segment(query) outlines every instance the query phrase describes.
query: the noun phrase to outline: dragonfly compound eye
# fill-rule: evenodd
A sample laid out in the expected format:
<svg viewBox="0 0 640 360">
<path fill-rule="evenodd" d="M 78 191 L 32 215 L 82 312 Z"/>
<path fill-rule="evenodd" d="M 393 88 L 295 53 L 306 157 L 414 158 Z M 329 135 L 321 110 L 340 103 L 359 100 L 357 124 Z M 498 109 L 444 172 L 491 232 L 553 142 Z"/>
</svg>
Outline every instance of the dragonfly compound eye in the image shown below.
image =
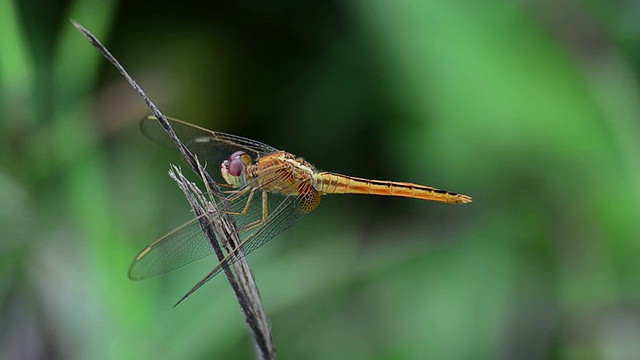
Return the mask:
<svg viewBox="0 0 640 360">
<path fill-rule="evenodd" d="M 245 166 L 242 161 L 238 158 L 235 158 L 229 162 L 228 169 L 228 173 L 232 176 L 238 177 L 241 176 L 244 170 Z"/>
<path fill-rule="evenodd" d="M 241 158 L 245 153 L 244 151 L 236 151 L 229 157 L 229 161 L 232 162 L 233 160 Z"/>
</svg>

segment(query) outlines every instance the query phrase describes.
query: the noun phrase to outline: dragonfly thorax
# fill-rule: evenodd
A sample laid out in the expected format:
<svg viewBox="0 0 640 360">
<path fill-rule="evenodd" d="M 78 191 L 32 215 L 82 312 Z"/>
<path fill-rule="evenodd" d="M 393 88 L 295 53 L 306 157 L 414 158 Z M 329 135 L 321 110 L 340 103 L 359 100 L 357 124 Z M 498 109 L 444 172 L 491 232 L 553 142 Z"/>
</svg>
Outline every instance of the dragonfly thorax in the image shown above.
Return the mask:
<svg viewBox="0 0 640 360">
<path fill-rule="evenodd" d="M 247 183 L 246 172 L 247 166 L 251 165 L 251 159 L 244 151 L 236 151 L 226 160 L 221 165 L 221 172 L 222 176 L 227 183 L 235 188 L 239 188 L 243 186 Z"/>
</svg>

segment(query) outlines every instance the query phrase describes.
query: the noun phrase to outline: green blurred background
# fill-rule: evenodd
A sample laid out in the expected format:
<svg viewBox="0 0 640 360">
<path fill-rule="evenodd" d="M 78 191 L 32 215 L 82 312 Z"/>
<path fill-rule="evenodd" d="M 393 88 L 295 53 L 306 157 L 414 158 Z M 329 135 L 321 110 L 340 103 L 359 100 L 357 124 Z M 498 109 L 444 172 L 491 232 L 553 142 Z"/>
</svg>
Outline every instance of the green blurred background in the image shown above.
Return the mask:
<svg viewBox="0 0 640 360">
<path fill-rule="evenodd" d="M 281 359 L 488 359 L 493 358 L 640 359 L 640 3 L 636 1 L 387 1 L 383 0 L 242 2 L 74 1 L 0 0 L 0 359 L 244 359 L 254 357 L 247 329 L 225 277 L 216 278 L 174 310 L 171 306 L 217 262 L 211 257 L 152 280 L 132 283 L 125 274 L 136 253 L 154 239 L 190 218 L 189 208 L 177 186 L 166 175 L 170 162 L 181 164 L 178 156 L 151 143 L 138 131 L 138 122 L 149 111 L 121 76 L 69 23 L 71 16 L 96 33 L 166 114 L 213 129 L 252 138 L 305 157 L 319 168 L 364 177 L 422 183 L 474 196 L 473 205 L 450 206 L 408 199 L 359 196 L 326 196 L 318 210 L 250 256 Z"/>
</svg>

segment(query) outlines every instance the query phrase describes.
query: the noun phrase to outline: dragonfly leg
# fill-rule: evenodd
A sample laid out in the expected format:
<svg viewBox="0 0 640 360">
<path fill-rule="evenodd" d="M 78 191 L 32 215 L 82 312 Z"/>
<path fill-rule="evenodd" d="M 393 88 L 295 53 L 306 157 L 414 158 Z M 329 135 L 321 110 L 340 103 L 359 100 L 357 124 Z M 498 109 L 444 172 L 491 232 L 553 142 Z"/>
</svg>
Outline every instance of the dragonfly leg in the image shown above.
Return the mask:
<svg viewBox="0 0 640 360">
<path fill-rule="evenodd" d="M 226 198 L 227 201 L 233 201 L 237 200 L 240 196 L 244 195 L 247 191 L 251 190 L 252 191 L 256 189 L 252 187 L 245 187 L 243 188 L 231 190 L 224 190 L 223 193 L 231 195 Z"/>
<path fill-rule="evenodd" d="M 255 193 L 256 188 L 251 188 L 249 195 L 242 211 L 238 212 L 229 211 L 227 214 L 234 215 L 244 215 L 246 214 L 248 210 L 252 200 Z M 238 191 L 236 194 L 228 198 L 228 201 L 233 201 L 237 199 L 237 198 L 245 193 L 245 191 Z"/>
<path fill-rule="evenodd" d="M 259 226 L 265 222 L 268 216 L 268 196 L 267 191 L 262 190 L 262 218 L 255 221 L 244 226 L 240 229 L 238 230 L 241 232 L 245 232 L 255 228 Z"/>
</svg>

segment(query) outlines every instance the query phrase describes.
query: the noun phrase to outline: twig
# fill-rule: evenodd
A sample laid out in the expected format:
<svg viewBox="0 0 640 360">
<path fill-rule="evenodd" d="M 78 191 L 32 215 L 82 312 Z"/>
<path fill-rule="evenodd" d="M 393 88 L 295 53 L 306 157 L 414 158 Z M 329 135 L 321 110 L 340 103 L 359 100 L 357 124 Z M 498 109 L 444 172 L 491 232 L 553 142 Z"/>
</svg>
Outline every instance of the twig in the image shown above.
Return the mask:
<svg viewBox="0 0 640 360">
<path fill-rule="evenodd" d="M 275 347 L 273 343 L 270 328 L 256 284 L 248 264 L 242 255 L 233 264 L 235 275 L 228 265 L 224 264 L 222 268 L 236 296 L 252 334 L 257 352 L 261 359 L 275 359 Z M 183 191 L 192 208 L 195 216 L 199 218 L 200 225 L 220 262 L 225 256 L 219 242 L 215 239 L 219 238 L 228 253 L 237 247 L 240 243 L 240 239 L 236 225 L 232 218 L 228 215 L 228 211 L 221 211 L 213 198 L 207 199 L 197 186 L 187 180 L 176 166 L 172 166 L 169 173 Z M 75 20 L 71 19 L 72 23 L 99 52 L 113 64 L 142 98 L 147 106 L 173 141 L 180 152 L 193 171 L 202 179 L 210 196 L 222 199 L 223 195 L 217 185 L 201 165 L 198 160 L 181 141 L 177 136 L 166 117 L 148 97 L 143 90 L 95 36 Z M 220 203 L 225 206 L 225 202 Z"/>
</svg>

